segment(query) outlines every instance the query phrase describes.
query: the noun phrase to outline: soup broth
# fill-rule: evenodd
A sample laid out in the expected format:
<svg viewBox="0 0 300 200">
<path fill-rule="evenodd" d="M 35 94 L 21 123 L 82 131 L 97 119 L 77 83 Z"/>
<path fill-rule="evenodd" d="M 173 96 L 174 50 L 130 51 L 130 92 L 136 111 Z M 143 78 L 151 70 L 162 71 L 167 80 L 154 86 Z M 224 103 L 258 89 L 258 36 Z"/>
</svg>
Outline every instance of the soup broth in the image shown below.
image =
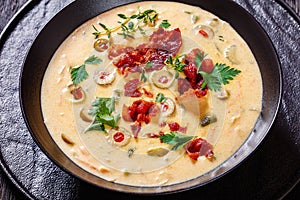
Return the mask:
<svg viewBox="0 0 300 200">
<path fill-rule="evenodd" d="M 180 3 L 146 1 L 118 7 L 112 10 L 105 12 L 86 22 L 69 35 L 56 51 L 48 66 L 43 80 L 41 98 L 44 121 L 49 132 L 62 151 L 74 162 L 87 171 L 108 181 L 135 186 L 158 186 L 175 184 L 196 178 L 217 167 L 237 151 L 250 134 L 261 111 L 262 97 L 262 82 L 258 65 L 248 45 L 230 24 L 211 13 L 200 8 Z"/>
</svg>

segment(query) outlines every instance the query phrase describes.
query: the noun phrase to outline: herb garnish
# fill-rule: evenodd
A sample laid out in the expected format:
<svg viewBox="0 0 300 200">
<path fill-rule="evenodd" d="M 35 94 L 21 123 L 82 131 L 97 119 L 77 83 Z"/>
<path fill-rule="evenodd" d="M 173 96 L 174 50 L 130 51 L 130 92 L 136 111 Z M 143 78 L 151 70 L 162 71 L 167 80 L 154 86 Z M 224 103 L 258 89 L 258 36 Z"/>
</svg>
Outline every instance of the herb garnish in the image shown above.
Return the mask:
<svg viewBox="0 0 300 200">
<path fill-rule="evenodd" d="M 145 66 L 147 68 L 148 68 L 152 67 L 153 63 L 150 61 L 148 61 Z"/>
<path fill-rule="evenodd" d="M 219 40 L 220 41 L 224 42 L 224 37 L 221 35 L 218 36 Z"/>
<path fill-rule="evenodd" d="M 98 64 L 102 62 L 102 59 L 99 58 L 94 55 L 93 55 L 89 57 L 85 60 L 84 64 L 92 64 L 93 65 Z"/>
<path fill-rule="evenodd" d="M 163 95 L 165 94 L 159 93 L 158 93 L 156 97 L 155 102 L 160 103 L 164 102 L 168 99 Z"/>
<path fill-rule="evenodd" d="M 160 23 L 159 27 L 165 28 L 165 29 L 171 26 L 171 24 L 167 21 L 169 20 L 162 20 L 161 25 Z"/>
<path fill-rule="evenodd" d="M 197 52 L 194 61 L 197 68 L 197 74 L 201 74 L 204 80 L 201 86 L 202 90 L 203 89 L 207 86 L 209 90 L 216 91 L 220 91 L 222 88 L 222 84 L 225 85 L 229 83 L 229 80 L 233 80 L 233 78 L 241 72 L 240 70 L 227 66 L 226 64 L 216 63 L 212 71 L 208 73 L 202 70 L 201 67 L 203 61 L 207 55 L 202 52 Z M 183 70 L 186 65 L 181 58 L 181 57 L 185 55 L 177 55 L 174 57 L 170 57 L 166 59 L 164 63 L 167 67 L 172 68 L 176 71 L 176 77 L 178 77 L 178 72 L 182 72 L 185 70 Z"/>
<path fill-rule="evenodd" d="M 111 128 L 115 128 L 117 127 L 117 123 L 120 119 L 120 115 L 119 114 L 115 115 L 112 115 L 112 113 L 115 109 L 115 99 L 113 98 L 104 98 L 98 97 L 93 101 L 91 109 L 89 110 L 89 114 L 95 117 L 92 123 L 87 129 L 85 132 L 93 130 L 98 130 L 107 133 L 107 130 L 106 130 L 104 125 L 107 125 L 113 127 Z"/>
<path fill-rule="evenodd" d="M 197 69 L 197 73 L 199 73 L 201 68 L 202 62 L 207 55 L 208 54 L 205 54 L 201 52 L 197 52 L 196 54 L 195 61 L 194 61 L 196 65 Z"/>
<path fill-rule="evenodd" d="M 202 76 L 204 80 L 204 81 L 201 87 L 203 88 L 207 85 L 208 88 L 213 91 L 220 91 L 222 88 L 222 84 L 225 85 L 229 83 L 229 80 L 233 80 L 233 76 L 234 77 L 240 73 L 242 71 L 230 67 L 225 64 L 222 64 L 216 63 L 213 70 L 209 73 L 202 71 L 199 72 Z"/>
<path fill-rule="evenodd" d="M 146 69 L 142 68 L 142 73 L 141 74 L 140 81 L 146 82 L 147 80 L 147 76 L 145 74 L 145 70 Z"/>
<path fill-rule="evenodd" d="M 175 78 L 176 80 L 179 76 L 179 72 L 183 72 L 183 69 L 186 65 L 182 60 L 181 58 L 185 55 L 176 55 L 174 58 L 171 56 L 164 61 L 166 62 L 164 62 L 167 67 L 172 68 L 176 71 Z"/>
<path fill-rule="evenodd" d="M 166 133 L 158 137 L 164 143 L 168 144 L 173 145 L 172 150 L 175 150 L 184 145 L 191 140 L 195 138 L 195 136 L 189 136 L 181 134 L 177 132 L 168 132 L 170 133 Z"/>
<path fill-rule="evenodd" d="M 183 68 L 187 65 L 184 63 L 183 63 L 181 59 L 184 55 L 177 55 L 174 57 L 171 56 L 165 60 L 165 65 L 170 68 L 172 68 L 176 71 L 179 72 L 183 72 Z"/>
<path fill-rule="evenodd" d="M 130 37 L 128 38 L 134 38 L 132 34 L 134 32 L 138 29 L 143 36 L 145 32 L 142 28 L 142 26 L 148 25 L 153 26 L 155 26 L 156 20 L 158 15 L 156 11 L 151 9 L 149 9 L 142 12 L 139 11 L 139 13 L 130 16 L 129 17 L 124 14 L 118 14 L 118 16 L 123 20 L 117 23 L 121 24 L 113 28 L 109 28 L 105 25 L 101 23 L 98 24 L 104 29 L 104 31 L 100 31 L 93 25 L 94 30 L 93 35 L 97 38 L 101 35 L 107 35 L 109 39 L 111 37 L 111 33 L 121 29 L 121 33 L 117 33 L 124 36 L 124 38 Z"/>
<path fill-rule="evenodd" d="M 71 72 L 71 76 L 73 84 L 77 85 L 78 84 L 82 81 L 86 79 L 87 79 L 88 75 L 87 70 L 86 72 L 85 64 L 83 64 L 78 67 L 74 68 L 72 68 Z"/>
<path fill-rule="evenodd" d="M 93 65 L 101 63 L 102 61 L 101 59 L 93 55 L 89 57 L 83 62 L 85 63 L 79 66 L 80 67 L 75 67 L 71 69 L 71 77 L 73 84 L 77 85 L 78 84 L 82 81 L 88 78 L 88 74 L 86 70 L 86 64 L 91 64 Z"/>
</svg>

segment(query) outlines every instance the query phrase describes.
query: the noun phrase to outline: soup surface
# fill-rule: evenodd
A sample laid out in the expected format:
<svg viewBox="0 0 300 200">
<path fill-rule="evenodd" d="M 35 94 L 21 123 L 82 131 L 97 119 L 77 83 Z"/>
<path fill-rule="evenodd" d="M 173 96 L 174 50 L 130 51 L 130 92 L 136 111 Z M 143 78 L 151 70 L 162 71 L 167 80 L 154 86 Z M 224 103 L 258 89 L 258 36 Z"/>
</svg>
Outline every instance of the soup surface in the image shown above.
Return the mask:
<svg viewBox="0 0 300 200">
<path fill-rule="evenodd" d="M 66 155 L 82 168 L 106 180 L 127 185 L 150 186 L 169 185 L 189 180 L 202 175 L 218 166 L 231 156 L 243 143 L 251 132 L 261 111 L 262 93 L 262 84 L 258 65 L 249 47 L 239 34 L 226 22 L 201 8 L 179 3 L 146 1 L 119 7 L 101 14 L 78 27 L 58 48 L 50 62 L 44 77 L 41 98 L 44 121 L 53 139 Z"/>
</svg>

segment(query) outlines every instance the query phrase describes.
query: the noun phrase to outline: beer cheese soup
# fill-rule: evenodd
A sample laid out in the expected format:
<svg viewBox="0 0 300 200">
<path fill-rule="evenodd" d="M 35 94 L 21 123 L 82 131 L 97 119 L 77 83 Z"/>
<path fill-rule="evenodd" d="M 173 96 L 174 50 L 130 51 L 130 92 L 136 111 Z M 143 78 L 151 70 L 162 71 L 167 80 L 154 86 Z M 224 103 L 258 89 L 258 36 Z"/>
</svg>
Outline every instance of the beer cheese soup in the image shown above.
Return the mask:
<svg viewBox="0 0 300 200">
<path fill-rule="evenodd" d="M 198 177 L 215 168 L 231 156 L 243 143 L 251 132 L 261 111 L 262 97 L 262 85 L 260 73 L 257 63 L 249 47 L 240 35 L 226 22 L 201 8 L 179 3 L 146 1 L 119 7 L 101 14 L 78 27 L 58 48 L 50 62 L 43 80 L 41 98 L 44 121 L 52 137 L 65 154 L 78 165 L 87 171 L 108 181 L 135 186 L 159 186 L 175 184 Z"/>
</svg>

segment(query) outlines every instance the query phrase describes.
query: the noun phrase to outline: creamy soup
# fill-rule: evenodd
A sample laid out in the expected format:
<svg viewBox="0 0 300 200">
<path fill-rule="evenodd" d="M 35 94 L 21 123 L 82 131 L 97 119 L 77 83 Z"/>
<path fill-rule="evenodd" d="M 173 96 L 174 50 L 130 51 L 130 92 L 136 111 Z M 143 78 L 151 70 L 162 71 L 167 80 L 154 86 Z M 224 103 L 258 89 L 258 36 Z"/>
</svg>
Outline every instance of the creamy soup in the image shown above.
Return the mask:
<svg viewBox="0 0 300 200">
<path fill-rule="evenodd" d="M 231 156 L 243 143 L 251 132 L 261 111 L 262 97 L 262 85 L 260 73 L 257 63 L 249 47 L 237 32 L 226 22 L 201 8 L 179 3 L 149 1 L 122 6 L 101 14 L 78 27 L 58 48 L 50 62 L 43 80 L 41 98 L 44 121 L 51 135 L 57 144 L 70 159 L 87 171 L 108 181 L 129 185 L 148 186 L 158 186 L 175 184 L 198 177 L 215 168 Z"/>
</svg>

